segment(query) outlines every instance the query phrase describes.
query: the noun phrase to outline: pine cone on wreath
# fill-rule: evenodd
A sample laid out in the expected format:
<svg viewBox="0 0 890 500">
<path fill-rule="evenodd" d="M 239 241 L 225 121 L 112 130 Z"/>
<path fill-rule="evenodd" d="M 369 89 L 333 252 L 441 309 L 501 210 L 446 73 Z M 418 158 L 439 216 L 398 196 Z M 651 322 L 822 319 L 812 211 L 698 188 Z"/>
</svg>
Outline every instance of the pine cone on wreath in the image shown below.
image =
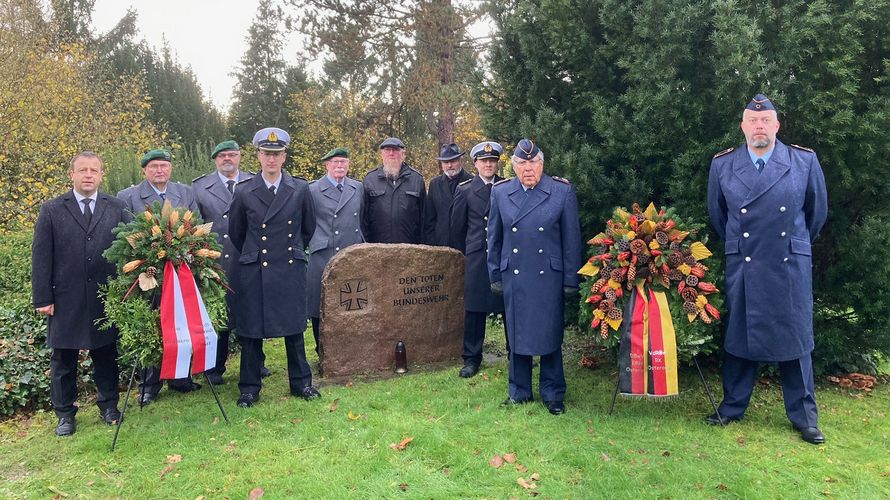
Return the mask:
<svg viewBox="0 0 890 500">
<path fill-rule="evenodd" d="M 614 303 L 611 301 L 606 299 L 601 301 L 598 306 L 599 309 L 604 312 L 607 312 L 614 307 Z"/>
<path fill-rule="evenodd" d="M 591 288 L 591 292 L 595 293 L 599 293 L 601 288 L 607 283 L 607 279 L 605 278 L 601 278 L 595 282 L 592 286 Z"/>
<path fill-rule="evenodd" d="M 620 269 L 613 269 L 610 274 L 610 279 L 616 282 L 621 282 L 623 277 L 623 274 L 622 274 Z"/>
<path fill-rule="evenodd" d="M 685 287 L 681 293 L 681 297 L 683 298 L 685 302 L 695 302 L 698 296 L 698 293 L 696 289 L 689 287 Z"/>
<path fill-rule="evenodd" d="M 634 239 L 630 244 L 630 250 L 633 254 L 638 255 L 645 254 L 647 245 L 642 239 Z"/>
<path fill-rule="evenodd" d="M 164 233 L 164 238 L 165 242 L 167 245 L 171 245 L 173 241 L 173 234 L 171 231 L 167 230 Z"/>
<path fill-rule="evenodd" d="M 636 266 L 632 265 L 628 267 L 627 278 L 628 288 L 630 288 L 631 287 L 633 282 L 635 281 L 637 273 Z"/>
</svg>

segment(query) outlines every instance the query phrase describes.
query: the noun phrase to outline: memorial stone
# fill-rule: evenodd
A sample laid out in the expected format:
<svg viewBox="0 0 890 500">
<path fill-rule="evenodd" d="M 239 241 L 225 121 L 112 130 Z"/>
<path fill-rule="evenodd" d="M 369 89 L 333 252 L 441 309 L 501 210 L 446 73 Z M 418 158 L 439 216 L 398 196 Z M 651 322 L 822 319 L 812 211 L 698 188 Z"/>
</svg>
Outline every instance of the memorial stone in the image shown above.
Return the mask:
<svg viewBox="0 0 890 500">
<path fill-rule="evenodd" d="M 320 371 L 324 377 L 337 377 L 394 370 L 396 344 L 402 340 L 406 345 L 409 367 L 457 359 L 462 352 L 464 308 L 463 299 L 464 256 L 458 251 L 445 247 L 404 244 L 357 244 L 338 252 L 329 262 L 322 277 Z"/>
</svg>

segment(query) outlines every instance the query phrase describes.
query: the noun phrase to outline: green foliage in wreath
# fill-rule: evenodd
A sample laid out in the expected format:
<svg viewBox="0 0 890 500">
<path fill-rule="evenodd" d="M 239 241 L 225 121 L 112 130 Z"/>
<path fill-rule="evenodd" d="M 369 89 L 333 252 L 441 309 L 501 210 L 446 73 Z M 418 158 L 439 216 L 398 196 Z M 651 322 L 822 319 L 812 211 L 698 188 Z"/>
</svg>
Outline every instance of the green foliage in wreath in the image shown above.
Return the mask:
<svg viewBox="0 0 890 500">
<path fill-rule="evenodd" d="M 159 308 L 165 264 L 170 260 L 176 269 L 184 262 L 190 267 L 214 328 L 219 331 L 227 321 L 225 296 L 228 286 L 224 272 L 217 260 L 221 250 L 216 234 L 211 231 L 212 223 L 204 224 L 197 214 L 183 208 L 173 208 L 168 200 L 163 206 L 157 201 L 127 224 L 121 223 L 114 230 L 117 239 L 102 255 L 117 267 L 117 276 L 100 290 L 106 315 L 100 322 L 101 329 L 119 332 L 121 362 L 142 366 L 158 366 L 162 356 L 162 343 Z"/>
</svg>

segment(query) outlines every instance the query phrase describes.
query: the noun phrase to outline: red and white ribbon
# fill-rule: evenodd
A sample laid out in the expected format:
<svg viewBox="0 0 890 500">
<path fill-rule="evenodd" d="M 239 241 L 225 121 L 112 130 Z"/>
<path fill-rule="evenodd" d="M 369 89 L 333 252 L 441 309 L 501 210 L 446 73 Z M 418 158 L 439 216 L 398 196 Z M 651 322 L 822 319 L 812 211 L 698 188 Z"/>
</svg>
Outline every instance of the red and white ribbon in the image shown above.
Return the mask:
<svg viewBox="0 0 890 500">
<path fill-rule="evenodd" d="M 186 263 L 182 263 L 177 272 L 169 259 L 165 265 L 160 310 L 163 350 L 160 379 L 184 378 L 189 375 L 191 365 L 191 374 L 198 374 L 215 367 L 217 347 L 217 337 L 191 271 Z"/>
</svg>

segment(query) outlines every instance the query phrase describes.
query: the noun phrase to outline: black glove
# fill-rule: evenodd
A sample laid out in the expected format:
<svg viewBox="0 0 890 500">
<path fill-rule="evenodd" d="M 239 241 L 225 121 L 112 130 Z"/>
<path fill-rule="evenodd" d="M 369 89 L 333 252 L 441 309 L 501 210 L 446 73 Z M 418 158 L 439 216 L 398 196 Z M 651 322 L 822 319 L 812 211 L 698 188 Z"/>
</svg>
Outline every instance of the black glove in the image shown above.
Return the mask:
<svg viewBox="0 0 890 500">
<path fill-rule="evenodd" d="M 499 296 L 503 295 L 503 283 L 502 281 L 498 281 L 490 284 L 490 288 L 492 293 Z"/>
<path fill-rule="evenodd" d="M 564 296 L 567 300 L 571 299 L 576 296 L 578 292 L 578 288 L 568 286 L 564 286 L 563 289 Z"/>
</svg>

